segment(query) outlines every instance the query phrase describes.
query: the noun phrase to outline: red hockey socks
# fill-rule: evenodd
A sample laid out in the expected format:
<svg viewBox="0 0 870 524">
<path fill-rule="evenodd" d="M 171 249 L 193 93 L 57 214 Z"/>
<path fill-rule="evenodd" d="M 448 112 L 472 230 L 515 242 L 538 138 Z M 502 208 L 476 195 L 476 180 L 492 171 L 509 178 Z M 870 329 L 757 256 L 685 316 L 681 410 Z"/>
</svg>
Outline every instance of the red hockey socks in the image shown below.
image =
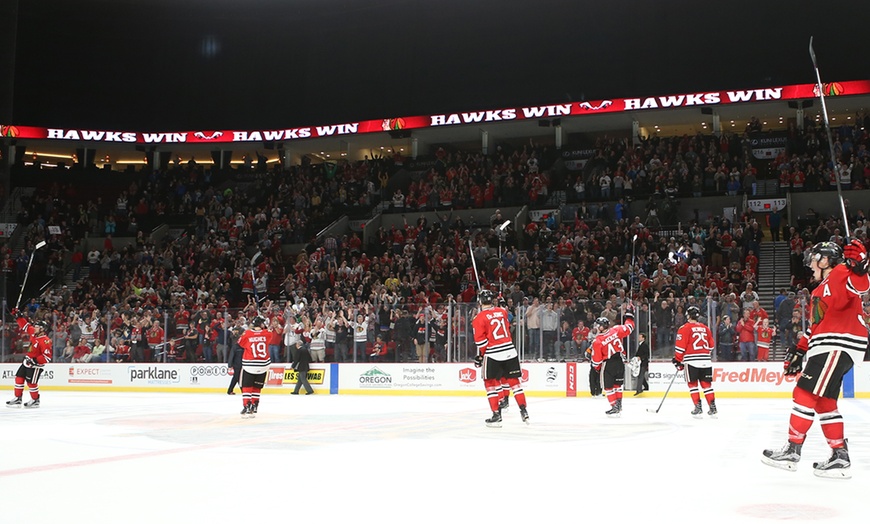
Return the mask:
<svg viewBox="0 0 870 524">
<path fill-rule="evenodd" d="M 819 416 L 822 431 L 826 438 L 828 443 L 831 448 L 840 448 L 844 447 L 844 426 L 843 419 L 837 408 L 837 400 L 824 397 L 820 397 L 816 404 L 816 411 Z"/>
<path fill-rule="evenodd" d="M 798 444 L 802 444 L 814 420 L 816 403 L 819 397 L 818 397 L 809 392 L 799 388 L 795 388 L 793 395 L 793 405 L 789 423 L 789 441 Z"/>
</svg>

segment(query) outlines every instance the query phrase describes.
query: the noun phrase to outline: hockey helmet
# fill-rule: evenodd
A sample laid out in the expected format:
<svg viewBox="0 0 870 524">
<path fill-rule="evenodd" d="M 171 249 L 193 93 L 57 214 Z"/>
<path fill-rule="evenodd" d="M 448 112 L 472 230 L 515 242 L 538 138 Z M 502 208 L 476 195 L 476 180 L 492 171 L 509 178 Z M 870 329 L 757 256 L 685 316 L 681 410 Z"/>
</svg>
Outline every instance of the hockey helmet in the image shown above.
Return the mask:
<svg viewBox="0 0 870 524">
<path fill-rule="evenodd" d="M 605 329 L 609 328 L 610 324 L 610 320 L 606 317 L 598 317 L 594 322 L 595 324 L 599 326 L 603 329 Z"/>
<path fill-rule="evenodd" d="M 696 306 L 689 306 L 686 310 L 686 315 L 688 319 L 693 320 L 698 320 L 701 314 L 700 309 Z"/>
<path fill-rule="evenodd" d="M 253 319 L 251 323 L 252 327 L 257 328 L 265 328 L 267 322 L 265 318 L 265 317 L 258 315 Z"/>
<path fill-rule="evenodd" d="M 805 264 L 808 268 L 813 260 L 819 261 L 826 256 L 829 260 L 829 266 L 832 267 L 844 261 L 843 248 L 835 242 L 823 241 L 815 244 L 808 252 L 805 258 Z"/>
<path fill-rule="evenodd" d="M 483 305 L 489 305 L 493 304 L 494 297 L 494 293 L 490 290 L 486 289 L 482 289 L 478 294 L 478 301 Z"/>
<path fill-rule="evenodd" d="M 49 325 L 46 321 L 42 320 L 38 320 L 34 322 L 33 321 L 33 325 L 40 328 L 44 331 L 47 332 L 49 329 Z"/>
</svg>

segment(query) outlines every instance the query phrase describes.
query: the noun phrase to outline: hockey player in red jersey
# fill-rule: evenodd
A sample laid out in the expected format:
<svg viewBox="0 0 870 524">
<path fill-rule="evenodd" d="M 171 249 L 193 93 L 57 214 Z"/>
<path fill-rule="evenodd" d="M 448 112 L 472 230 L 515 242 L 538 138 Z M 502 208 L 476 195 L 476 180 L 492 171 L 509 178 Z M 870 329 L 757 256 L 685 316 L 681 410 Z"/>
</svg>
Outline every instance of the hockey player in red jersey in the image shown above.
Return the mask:
<svg viewBox="0 0 870 524">
<path fill-rule="evenodd" d="M 702 405 L 699 390 L 699 383 L 709 408 L 708 415 L 715 418 L 717 414 L 714 391 L 712 385 L 712 364 L 711 353 L 714 346 L 712 333 L 708 326 L 699 322 L 700 310 L 697 306 L 689 306 L 686 311 L 687 322 L 677 330 L 675 344 L 675 354 L 672 360 L 678 371 L 687 366 L 685 377 L 694 406 L 691 415 L 697 418 L 702 416 Z"/>
<path fill-rule="evenodd" d="M 17 322 L 22 332 L 30 336 L 30 347 L 15 375 L 14 392 L 14 398 L 6 403 L 7 407 L 16 408 L 23 406 L 25 408 L 38 408 L 40 404 L 40 395 L 38 385 L 39 378 L 42 374 L 45 364 L 50 363 L 53 354 L 51 339 L 47 336 L 48 324 L 44 321 L 38 320 L 31 323 L 24 315 L 19 315 L 16 308 L 11 313 L 18 315 Z M 28 385 L 31 400 L 22 404 L 25 381 Z"/>
<path fill-rule="evenodd" d="M 870 278 L 867 273 L 867 250 L 859 240 L 853 240 L 843 248 L 832 242 L 820 242 L 813 246 L 807 256 L 807 262 L 818 285 L 811 294 L 811 314 L 810 325 L 800 338 L 796 348 L 788 351 L 784 365 L 786 375 L 800 375 L 793 391 L 793 405 L 789 422 L 788 443 L 781 449 L 764 449 L 761 461 L 768 465 L 794 472 L 801 457 L 801 447 L 817 413 L 822 431 L 832 451 L 827 461 L 813 463 L 813 471 L 816 476 L 830 478 L 850 478 L 850 459 L 844 434 L 843 420 L 837 404 L 843 377 L 864 354 L 868 340 L 867 328 L 862 319 L 862 294 L 870 291 Z"/>
<path fill-rule="evenodd" d="M 526 399 L 520 383 L 521 371 L 518 354 L 511 337 L 508 313 L 504 308 L 493 306 L 494 295 L 490 290 L 484 289 L 477 294 L 481 309 L 472 322 L 474 339 L 478 353 L 473 359 L 476 367 L 483 367 L 483 380 L 492 414 L 485 422 L 489 427 L 501 427 L 502 417 L 499 405 L 499 395 L 502 379 L 506 379 L 509 386 L 519 407 L 522 420 L 528 424 L 529 418 L 526 407 Z"/>
<path fill-rule="evenodd" d="M 596 332 L 592 345 L 591 365 L 600 373 L 603 390 L 611 407 L 606 413 L 609 417 L 619 417 L 622 410 L 622 401 L 625 370 L 625 352 L 623 347 L 622 340 L 633 332 L 635 326 L 633 309 L 629 301 L 626 308 L 624 324 L 610 327 L 610 320 L 606 317 L 601 317 L 595 320 L 593 328 Z"/>
<path fill-rule="evenodd" d="M 251 322 L 251 328 L 245 331 L 240 337 L 238 343 L 244 350 L 242 358 L 242 377 L 241 381 L 243 408 L 241 412 L 242 418 L 252 418 L 257 414 L 261 390 L 264 386 L 269 366 L 271 363 L 268 345 L 272 334 L 265 330 L 267 320 L 261 316 L 256 316 Z"/>
</svg>

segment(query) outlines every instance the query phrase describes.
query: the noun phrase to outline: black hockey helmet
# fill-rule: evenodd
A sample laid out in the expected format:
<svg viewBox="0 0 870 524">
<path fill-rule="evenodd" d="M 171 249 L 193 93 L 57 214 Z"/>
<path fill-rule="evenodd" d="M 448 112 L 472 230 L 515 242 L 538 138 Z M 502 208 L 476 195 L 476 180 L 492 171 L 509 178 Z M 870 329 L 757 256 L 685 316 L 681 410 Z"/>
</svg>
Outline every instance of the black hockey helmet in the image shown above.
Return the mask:
<svg viewBox="0 0 870 524">
<path fill-rule="evenodd" d="M 611 322 L 610 321 L 607 317 L 599 317 L 593 322 L 597 325 L 604 329 L 609 328 Z"/>
<path fill-rule="evenodd" d="M 701 313 L 700 309 L 696 306 L 689 306 L 686 310 L 686 315 L 688 319 L 693 320 L 698 320 Z"/>
<path fill-rule="evenodd" d="M 480 304 L 485 305 L 489 305 L 493 304 L 494 297 L 494 293 L 490 290 L 486 289 L 481 289 L 478 294 L 478 300 Z"/>
<path fill-rule="evenodd" d="M 826 256 L 829 260 L 829 266 L 832 267 L 844 261 L 843 248 L 836 242 L 824 241 L 814 244 L 805 257 L 805 264 L 808 268 L 813 260 L 819 261 Z"/>
<path fill-rule="evenodd" d="M 33 321 L 33 325 L 40 328 L 44 331 L 47 332 L 49 329 L 49 323 L 44 320 L 38 320 L 34 322 Z"/>
<path fill-rule="evenodd" d="M 265 317 L 258 315 L 254 319 L 253 318 L 251 323 L 252 327 L 257 328 L 265 328 L 267 322 Z"/>
</svg>

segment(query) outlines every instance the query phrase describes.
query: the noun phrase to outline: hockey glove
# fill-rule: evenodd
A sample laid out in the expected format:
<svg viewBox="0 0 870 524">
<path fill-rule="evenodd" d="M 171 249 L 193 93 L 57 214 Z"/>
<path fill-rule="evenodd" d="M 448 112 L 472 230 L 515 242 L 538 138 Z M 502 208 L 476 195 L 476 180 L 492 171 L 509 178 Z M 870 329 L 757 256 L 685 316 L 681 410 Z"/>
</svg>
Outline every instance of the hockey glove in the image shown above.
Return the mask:
<svg viewBox="0 0 870 524">
<path fill-rule="evenodd" d="M 804 353 L 795 349 L 789 349 L 787 352 L 783 366 L 784 366 L 784 376 L 792 376 L 800 374 L 802 370 L 802 368 Z"/>
<path fill-rule="evenodd" d="M 28 368 L 34 367 L 36 365 L 36 361 L 30 357 L 26 356 L 23 361 L 23 365 Z"/>
<path fill-rule="evenodd" d="M 853 240 L 844 247 L 844 256 L 847 266 L 854 273 L 858 275 L 863 275 L 867 273 L 867 268 L 868 258 L 866 248 L 862 242 L 858 240 Z"/>
<path fill-rule="evenodd" d="M 483 355 L 479 354 L 475 356 L 473 360 L 475 367 L 482 367 L 483 359 Z"/>
<path fill-rule="evenodd" d="M 672 360 L 673 365 L 675 366 L 678 371 L 682 371 L 684 368 L 684 366 L 682 362 L 673 357 Z"/>
</svg>

